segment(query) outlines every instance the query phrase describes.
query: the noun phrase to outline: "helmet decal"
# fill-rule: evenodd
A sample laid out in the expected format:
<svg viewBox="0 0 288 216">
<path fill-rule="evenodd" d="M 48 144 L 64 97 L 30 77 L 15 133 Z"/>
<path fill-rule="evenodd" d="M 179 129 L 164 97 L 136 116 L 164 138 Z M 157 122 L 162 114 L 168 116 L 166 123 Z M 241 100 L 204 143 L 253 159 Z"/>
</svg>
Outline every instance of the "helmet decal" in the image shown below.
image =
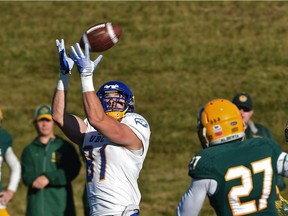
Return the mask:
<svg viewBox="0 0 288 216">
<path fill-rule="evenodd" d="M 104 85 L 103 89 L 104 88 L 106 90 L 118 90 L 119 89 L 119 85 L 117 84 L 113 85 Z"/>
<path fill-rule="evenodd" d="M 216 137 L 217 136 L 222 136 L 223 134 L 222 129 L 220 125 L 216 125 L 214 126 L 213 127 L 213 131 Z"/>
</svg>

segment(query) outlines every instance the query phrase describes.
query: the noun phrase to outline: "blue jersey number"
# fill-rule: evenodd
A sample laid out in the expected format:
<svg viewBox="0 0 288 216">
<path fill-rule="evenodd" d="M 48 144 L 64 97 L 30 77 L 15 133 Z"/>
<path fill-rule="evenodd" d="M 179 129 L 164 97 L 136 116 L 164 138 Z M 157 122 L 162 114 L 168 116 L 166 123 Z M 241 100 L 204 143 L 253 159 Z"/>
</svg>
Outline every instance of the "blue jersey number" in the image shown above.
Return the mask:
<svg viewBox="0 0 288 216">
<path fill-rule="evenodd" d="M 87 183 L 92 183 L 93 177 L 94 179 L 94 171 L 93 173 L 94 167 L 94 163 L 93 146 L 89 145 L 90 146 L 84 146 L 82 150 L 84 154 L 86 163 L 86 169 Z M 100 168 L 99 177 L 99 181 L 105 180 L 106 166 L 106 157 L 105 150 L 107 145 L 103 145 L 99 150 L 100 156 Z"/>
</svg>

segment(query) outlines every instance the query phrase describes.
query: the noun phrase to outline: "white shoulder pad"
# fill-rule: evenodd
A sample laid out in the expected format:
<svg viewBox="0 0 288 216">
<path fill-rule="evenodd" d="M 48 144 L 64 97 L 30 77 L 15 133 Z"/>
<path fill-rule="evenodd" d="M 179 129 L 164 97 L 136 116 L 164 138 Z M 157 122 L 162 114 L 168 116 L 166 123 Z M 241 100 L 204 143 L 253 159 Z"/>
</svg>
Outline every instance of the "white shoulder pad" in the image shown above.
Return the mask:
<svg viewBox="0 0 288 216">
<path fill-rule="evenodd" d="M 125 124 L 133 130 L 133 131 L 142 142 L 144 148 L 147 151 L 149 144 L 150 136 L 151 132 L 150 127 L 146 119 L 140 115 L 136 113 L 126 113 L 126 114 L 122 120 L 121 119 L 121 123 Z"/>
</svg>

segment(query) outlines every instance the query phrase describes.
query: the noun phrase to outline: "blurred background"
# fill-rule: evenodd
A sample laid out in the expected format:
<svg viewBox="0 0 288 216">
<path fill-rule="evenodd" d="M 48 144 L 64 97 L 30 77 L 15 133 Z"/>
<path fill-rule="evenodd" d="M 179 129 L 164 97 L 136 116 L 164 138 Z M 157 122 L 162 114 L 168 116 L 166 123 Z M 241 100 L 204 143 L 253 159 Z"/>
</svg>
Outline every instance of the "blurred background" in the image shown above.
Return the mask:
<svg viewBox="0 0 288 216">
<path fill-rule="evenodd" d="M 196 133 L 196 123 L 197 113 L 201 106 L 211 99 L 220 98 L 232 99 L 236 93 L 244 91 L 252 96 L 255 112 L 253 119 L 269 128 L 283 149 L 288 150 L 284 135 L 284 129 L 287 117 L 288 93 L 286 77 L 288 62 L 288 2 L 176 2 L 135 2 L 131 1 L 115 2 L 0 2 L 1 13 L 0 42 L 1 59 L 0 86 L 0 104 L 4 113 L 3 128 L 9 131 L 14 139 L 14 150 L 20 159 L 23 148 L 31 142 L 36 135 L 32 122 L 35 108 L 40 104 L 51 103 L 53 93 L 57 83 L 59 74 L 59 66 L 55 43 L 56 39 L 64 38 L 67 51 L 78 41 L 85 30 L 92 25 L 108 21 L 122 26 L 123 33 L 117 45 L 103 53 L 104 57 L 94 73 L 94 84 L 96 88 L 106 81 L 113 80 L 123 81 L 129 85 L 136 97 L 136 111 L 148 120 L 152 131 L 150 148 L 139 179 L 140 188 L 142 192 L 141 209 L 141 216 L 175 216 L 175 209 L 181 197 L 189 186 L 188 164 L 192 156 L 201 149 Z M 78 72 L 74 68 L 70 80 L 68 99 L 68 111 L 84 118 Z M 12 216 L 24 216 L 26 201 L 26 188 L 22 183 L 8 207 Z M 83 215 L 81 200 L 85 176 L 84 163 L 80 174 L 73 183 L 76 206 L 79 216 Z M 200 215 L 215 215 L 207 200 Z M 9 170 L 3 165 L 3 182 L 6 187 Z M 282 194 L 288 199 L 288 188 Z M 91 58 L 95 58 L 101 53 L 93 53 Z M 57 134 L 64 137 L 60 130 L 56 128 Z"/>
</svg>

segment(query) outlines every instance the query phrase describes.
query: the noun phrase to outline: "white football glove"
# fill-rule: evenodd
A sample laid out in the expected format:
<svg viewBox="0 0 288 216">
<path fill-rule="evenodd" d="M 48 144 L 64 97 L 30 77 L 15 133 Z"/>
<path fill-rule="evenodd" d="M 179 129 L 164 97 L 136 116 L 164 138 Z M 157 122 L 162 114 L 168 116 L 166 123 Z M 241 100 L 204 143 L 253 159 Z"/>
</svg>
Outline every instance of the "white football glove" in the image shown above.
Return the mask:
<svg viewBox="0 0 288 216">
<path fill-rule="evenodd" d="M 89 48 L 89 44 L 87 43 L 85 43 L 85 56 L 83 53 L 79 44 L 80 43 L 76 43 L 75 45 L 75 49 L 72 45 L 70 48 L 70 52 L 71 50 L 70 56 L 76 65 L 77 66 L 80 77 L 84 77 L 93 76 L 93 73 L 97 66 L 101 60 L 103 56 L 104 55 L 99 55 L 97 59 L 93 61 L 90 60 Z"/>
<path fill-rule="evenodd" d="M 61 43 L 57 38 L 56 41 L 56 45 L 58 53 L 60 64 L 60 72 L 63 74 L 71 74 L 71 71 L 73 67 L 74 63 L 74 61 L 66 55 L 64 40 L 65 39 L 61 39 Z"/>
</svg>

